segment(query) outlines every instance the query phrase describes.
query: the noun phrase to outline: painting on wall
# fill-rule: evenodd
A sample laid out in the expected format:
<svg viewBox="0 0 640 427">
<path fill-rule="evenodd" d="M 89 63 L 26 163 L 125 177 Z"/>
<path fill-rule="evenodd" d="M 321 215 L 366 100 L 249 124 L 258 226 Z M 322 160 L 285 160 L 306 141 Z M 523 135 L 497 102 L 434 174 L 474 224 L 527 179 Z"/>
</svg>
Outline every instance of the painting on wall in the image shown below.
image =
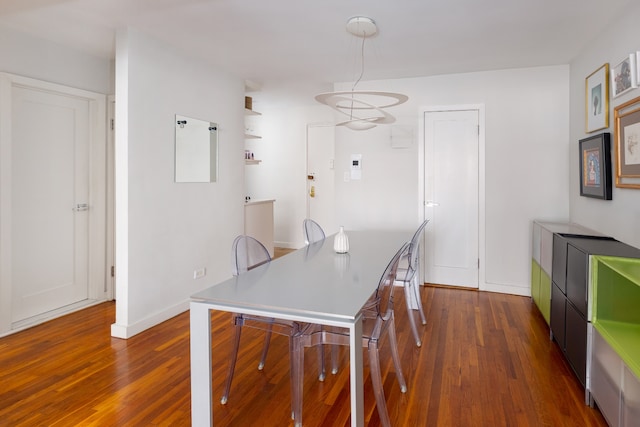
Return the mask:
<svg viewBox="0 0 640 427">
<path fill-rule="evenodd" d="M 615 107 L 614 114 L 615 125 L 614 129 L 615 133 L 616 181 L 616 187 L 627 188 L 640 188 L 640 96 L 625 103 Z"/>
<path fill-rule="evenodd" d="M 580 160 L 580 196 L 589 197 L 607 200 L 612 200 L 611 167 L 610 133 L 603 133 L 579 140 Z"/>
<path fill-rule="evenodd" d="M 609 127 L 609 64 L 606 63 L 587 77 L 585 81 L 585 115 L 586 132 L 588 133 Z"/>
<path fill-rule="evenodd" d="M 636 87 L 637 87 L 636 62 L 636 55 L 632 53 L 626 58 L 613 68 L 611 75 L 612 94 L 614 98 L 626 93 Z"/>
</svg>

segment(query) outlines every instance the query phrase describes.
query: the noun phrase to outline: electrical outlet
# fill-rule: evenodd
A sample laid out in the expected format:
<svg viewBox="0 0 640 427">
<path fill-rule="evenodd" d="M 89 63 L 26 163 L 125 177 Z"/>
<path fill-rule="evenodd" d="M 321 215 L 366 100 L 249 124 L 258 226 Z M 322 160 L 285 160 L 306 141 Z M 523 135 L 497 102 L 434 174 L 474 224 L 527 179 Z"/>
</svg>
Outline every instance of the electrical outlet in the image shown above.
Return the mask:
<svg viewBox="0 0 640 427">
<path fill-rule="evenodd" d="M 204 277 L 206 274 L 206 268 L 200 268 L 202 269 L 198 269 L 194 270 L 193 274 L 193 278 L 196 279 L 198 279 Z"/>
</svg>

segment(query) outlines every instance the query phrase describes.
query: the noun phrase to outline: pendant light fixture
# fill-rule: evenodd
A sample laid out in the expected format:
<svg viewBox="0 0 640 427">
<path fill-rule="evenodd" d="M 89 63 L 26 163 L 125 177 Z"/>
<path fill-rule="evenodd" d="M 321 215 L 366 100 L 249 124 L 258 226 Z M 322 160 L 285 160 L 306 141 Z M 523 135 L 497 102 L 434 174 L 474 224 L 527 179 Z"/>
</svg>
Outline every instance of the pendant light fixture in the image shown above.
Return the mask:
<svg viewBox="0 0 640 427">
<path fill-rule="evenodd" d="M 325 104 L 348 117 L 348 120 L 337 123 L 336 126 L 345 126 L 353 130 L 369 130 L 379 124 L 389 124 L 395 122 L 395 117 L 383 109 L 404 103 L 409 99 L 406 95 L 397 93 L 380 91 L 356 91 L 356 87 L 364 73 L 364 50 L 365 40 L 377 33 L 377 26 L 371 18 L 360 16 L 349 18 L 346 27 L 347 31 L 356 36 L 362 38 L 361 55 L 361 71 L 358 79 L 354 82 L 351 91 L 328 92 L 317 95 L 315 99 L 319 102 Z"/>
</svg>

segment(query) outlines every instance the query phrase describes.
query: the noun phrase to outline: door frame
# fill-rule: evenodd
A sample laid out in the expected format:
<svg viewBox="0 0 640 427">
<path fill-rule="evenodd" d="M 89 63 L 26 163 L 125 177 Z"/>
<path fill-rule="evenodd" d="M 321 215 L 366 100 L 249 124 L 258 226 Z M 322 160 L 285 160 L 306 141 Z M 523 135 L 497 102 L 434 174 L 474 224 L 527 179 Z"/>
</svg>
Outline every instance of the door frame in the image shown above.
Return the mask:
<svg viewBox="0 0 640 427">
<path fill-rule="evenodd" d="M 487 285 L 485 280 L 486 258 L 486 250 L 485 206 L 486 195 L 485 190 L 486 186 L 485 177 L 485 104 L 461 104 L 458 105 L 421 106 L 419 109 L 419 132 L 418 155 L 419 169 L 418 196 L 418 218 L 420 223 L 426 219 L 426 213 L 425 176 L 426 172 L 425 167 L 425 113 L 440 112 L 467 111 L 472 110 L 478 112 L 479 133 L 478 134 L 478 209 L 478 253 L 479 260 L 478 283 L 478 290 L 487 290 Z M 420 279 L 424 284 L 424 275 Z"/>
<path fill-rule="evenodd" d="M 89 103 L 90 136 L 89 147 L 89 182 L 90 193 L 89 197 L 90 213 L 88 234 L 89 238 L 88 271 L 88 303 L 107 299 L 108 287 L 104 280 L 106 267 L 106 96 L 102 94 L 12 74 L 0 72 L 0 293 L 0 336 L 22 329 L 21 325 L 12 330 L 12 316 L 11 227 L 11 184 L 12 170 L 11 166 L 12 122 L 12 88 L 16 86 L 30 89 L 76 97 L 85 100 Z M 45 315 L 35 316 L 34 321 L 25 326 L 30 326 L 50 319 Z M 51 317 L 65 314 L 64 310 L 54 310 Z M 70 310 L 82 308 L 82 304 L 73 304 Z"/>
<path fill-rule="evenodd" d="M 106 129 L 107 134 L 106 143 L 106 236 L 105 293 L 106 300 L 114 300 L 116 296 L 115 271 L 115 95 L 109 95 L 107 98 L 107 117 Z"/>
<path fill-rule="evenodd" d="M 306 193 L 305 197 L 306 209 L 306 218 L 310 218 L 322 222 L 324 221 L 311 217 L 311 202 L 310 189 L 313 184 L 309 177 L 314 171 L 310 170 L 309 163 L 309 158 L 310 146 L 313 142 L 311 137 L 312 129 L 323 128 L 335 128 L 335 124 L 331 122 L 318 122 L 314 123 L 308 123 L 306 127 L 305 168 L 307 174 L 306 179 Z M 320 224 L 326 234 L 331 234 L 338 230 L 335 221 L 335 169 L 334 165 L 335 159 L 335 129 L 333 135 L 332 142 L 331 140 L 333 155 L 330 161 L 331 165 L 325 165 L 326 169 L 323 168 L 321 173 L 333 174 L 331 193 L 331 197 L 327 198 L 330 204 L 327 210 L 332 213 L 326 222 Z"/>
</svg>

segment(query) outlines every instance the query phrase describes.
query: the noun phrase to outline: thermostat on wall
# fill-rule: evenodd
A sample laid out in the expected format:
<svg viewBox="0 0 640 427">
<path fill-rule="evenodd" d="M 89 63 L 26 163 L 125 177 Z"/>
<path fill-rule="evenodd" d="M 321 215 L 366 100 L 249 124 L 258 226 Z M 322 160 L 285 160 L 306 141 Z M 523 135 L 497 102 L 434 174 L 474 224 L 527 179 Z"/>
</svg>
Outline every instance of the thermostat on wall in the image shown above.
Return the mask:
<svg viewBox="0 0 640 427">
<path fill-rule="evenodd" d="M 362 155 L 360 154 L 352 154 L 351 157 L 351 164 L 350 168 L 351 174 L 351 180 L 359 180 L 361 179 L 362 169 Z"/>
</svg>

